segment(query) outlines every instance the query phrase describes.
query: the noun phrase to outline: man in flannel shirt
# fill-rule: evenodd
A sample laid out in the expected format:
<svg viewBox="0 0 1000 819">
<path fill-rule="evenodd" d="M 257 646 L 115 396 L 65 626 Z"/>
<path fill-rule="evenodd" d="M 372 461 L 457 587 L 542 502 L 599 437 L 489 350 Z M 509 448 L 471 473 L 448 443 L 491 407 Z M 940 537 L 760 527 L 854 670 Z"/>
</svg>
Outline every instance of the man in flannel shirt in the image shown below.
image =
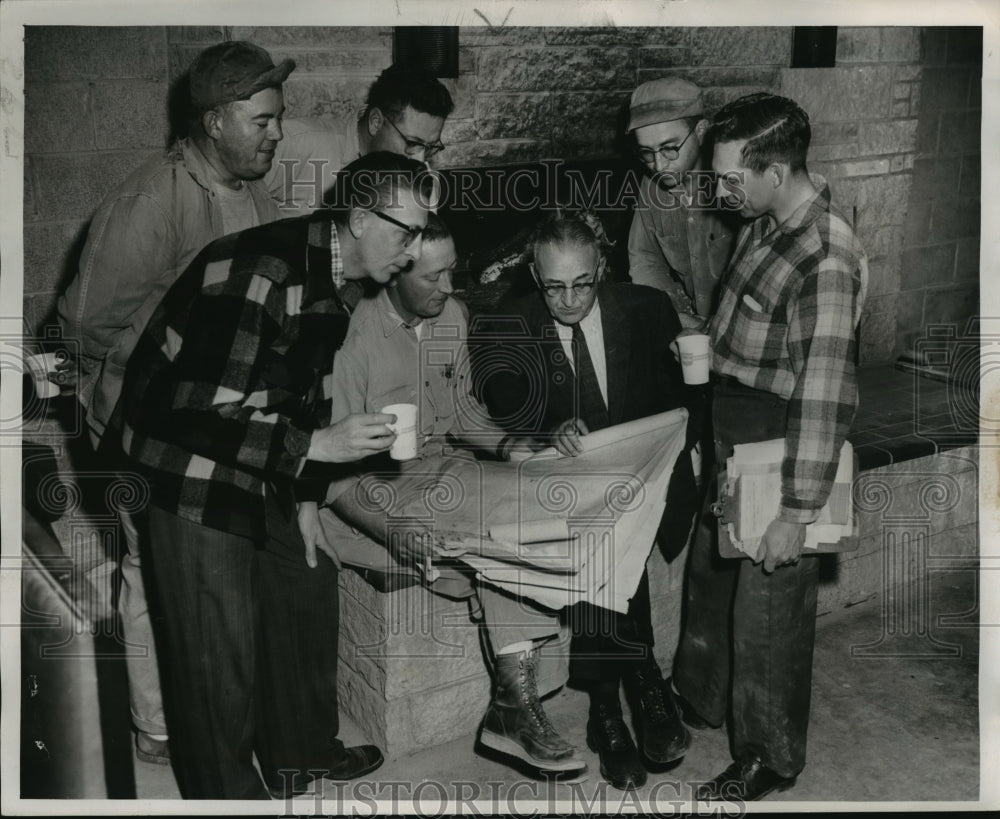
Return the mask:
<svg viewBox="0 0 1000 819">
<path fill-rule="evenodd" d="M 334 354 L 347 333 L 350 307 L 345 295 L 352 281 L 368 277 L 381 284 L 420 257 L 428 206 L 420 162 L 378 151 L 349 164 L 337 178 L 337 208 L 320 217 L 283 220 L 224 237 L 210 244 L 172 287 L 151 318 L 129 361 L 123 392 L 123 445 L 150 483 L 149 518 L 153 584 L 163 611 L 168 687 L 167 713 L 175 772 L 184 798 L 263 798 L 300 791 L 318 775 L 342 781 L 366 774 L 381 765 L 382 753 L 373 746 L 345 747 L 339 739 L 336 678 L 338 633 L 337 571 L 334 562 L 307 554 L 298 525 L 294 501 L 324 495 L 331 465 L 353 461 L 391 446 L 390 414 L 358 414 L 331 425 L 331 378 Z M 253 766 L 255 754 L 268 790 Z"/>
<path fill-rule="evenodd" d="M 785 438 L 781 498 L 755 560 L 719 560 L 710 542 L 696 543 L 689 566 L 687 623 L 678 654 L 674 678 L 677 689 L 708 724 L 723 723 L 731 684 L 734 761 L 724 772 L 698 789 L 698 799 L 758 799 L 777 788 L 789 787 L 805 764 L 819 564 L 814 555 L 800 560 L 807 524 L 815 521 L 831 490 L 842 446 L 857 407 L 855 330 L 864 296 L 865 257 L 850 224 L 832 207 L 830 189 L 823 178 L 808 173 L 805 162 L 811 133 L 807 115 L 794 101 L 769 94 L 753 94 L 726 105 L 713 119 L 714 162 L 720 199 L 747 219 L 723 282 L 719 308 L 710 325 L 715 381 L 713 412 L 717 464 L 725 464 L 735 444 Z"/>
</svg>

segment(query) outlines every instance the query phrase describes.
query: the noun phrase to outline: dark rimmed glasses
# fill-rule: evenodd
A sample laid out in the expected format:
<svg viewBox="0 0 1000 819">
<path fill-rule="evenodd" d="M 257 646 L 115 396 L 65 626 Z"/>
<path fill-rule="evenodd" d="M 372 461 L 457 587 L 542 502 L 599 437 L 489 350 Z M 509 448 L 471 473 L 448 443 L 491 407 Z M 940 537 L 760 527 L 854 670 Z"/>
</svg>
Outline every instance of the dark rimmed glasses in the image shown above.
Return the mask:
<svg viewBox="0 0 1000 819">
<path fill-rule="evenodd" d="M 370 212 L 385 221 L 396 226 L 405 231 L 407 235 L 403 240 L 403 248 L 408 247 L 422 235 L 425 228 L 406 224 L 380 211 L 372 210 Z"/>
<path fill-rule="evenodd" d="M 407 156 L 412 156 L 423 150 L 425 160 L 434 156 L 444 150 L 446 146 L 440 142 L 429 144 L 408 136 L 402 132 L 388 116 L 384 116 L 385 121 L 389 123 L 404 141 L 405 145 L 404 152 Z"/>
</svg>

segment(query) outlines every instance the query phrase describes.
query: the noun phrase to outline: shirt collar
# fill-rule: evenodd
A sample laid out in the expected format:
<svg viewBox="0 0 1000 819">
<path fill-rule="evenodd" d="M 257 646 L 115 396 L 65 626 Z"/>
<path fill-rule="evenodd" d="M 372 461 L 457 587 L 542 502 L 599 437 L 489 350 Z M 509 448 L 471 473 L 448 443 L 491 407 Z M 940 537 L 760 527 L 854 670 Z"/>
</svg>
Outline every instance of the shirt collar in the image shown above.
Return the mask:
<svg viewBox="0 0 1000 819">
<path fill-rule="evenodd" d="M 766 233 L 767 218 L 760 219 L 757 226 L 763 237 L 768 240 L 781 234 L 792 234 L 800 232 L 807 228 L 819 218 L 829 212 L 831 208 L 831 195 L 829 186 L 824 177 L 818 174 L 810 173 L 809 177 L 816 191 L 794 211 L 786 220 L 771 231 Z"/>
<path fill-rule="evenodd" d="M 376 304 L 384 336 L 388 338 L 401 328 L 408 329 L 413 329 L 415 325 L 406 323 L 399 315 L 390 299 L 387 287 L 382 287 L 376 297 Z M 426 326 L 434 326 L 442 316 L 438 315 L 434 317 L 424 318 L 419 323 Z"/>
</svg>

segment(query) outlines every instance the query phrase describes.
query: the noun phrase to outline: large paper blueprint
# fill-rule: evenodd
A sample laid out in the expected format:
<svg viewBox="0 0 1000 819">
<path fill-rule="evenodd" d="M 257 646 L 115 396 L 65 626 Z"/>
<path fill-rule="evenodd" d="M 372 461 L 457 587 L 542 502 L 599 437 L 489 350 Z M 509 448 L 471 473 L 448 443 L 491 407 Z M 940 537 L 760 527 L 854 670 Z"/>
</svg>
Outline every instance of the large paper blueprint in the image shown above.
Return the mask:
<svg viewBox="0 0 1000 819">
<path fill-rule="evenodd" d="M 457 558 L 477 570 L 482 580 L 555 609 L 583 600 L 624 613 L 642 575 L 664 508 L 671 472 L 685 442 L 687 411 L 679 409 L 591 433 L 583 437 L 584 454 L 564 458 L 550 448 L 515 463 L 482 462 L 459 456 L 416 461 L 397 476 L 371 475 L 360 484 L 367 501 L 389 511 L 397 536 L 408 529 L 432 529 L 440 557 Z"/>
</svg>

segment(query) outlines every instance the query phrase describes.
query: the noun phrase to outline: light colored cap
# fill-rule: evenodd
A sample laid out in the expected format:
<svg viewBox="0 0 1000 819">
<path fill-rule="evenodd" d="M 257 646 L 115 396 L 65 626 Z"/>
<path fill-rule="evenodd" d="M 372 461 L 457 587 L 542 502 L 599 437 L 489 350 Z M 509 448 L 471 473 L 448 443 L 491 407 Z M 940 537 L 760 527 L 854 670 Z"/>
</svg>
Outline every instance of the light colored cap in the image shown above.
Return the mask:
<svg viewBox="0 0 1000 819">
<path fill-rule="evenodd" d="M 646 82 L 636 88 L 631 97 L 628 126 L 625 132 L 630 132 L 642 126 L 704 114 L 704 107 L 701 89 L 693 83 L 679 78 L 668 77 Z"/>
</svg>

